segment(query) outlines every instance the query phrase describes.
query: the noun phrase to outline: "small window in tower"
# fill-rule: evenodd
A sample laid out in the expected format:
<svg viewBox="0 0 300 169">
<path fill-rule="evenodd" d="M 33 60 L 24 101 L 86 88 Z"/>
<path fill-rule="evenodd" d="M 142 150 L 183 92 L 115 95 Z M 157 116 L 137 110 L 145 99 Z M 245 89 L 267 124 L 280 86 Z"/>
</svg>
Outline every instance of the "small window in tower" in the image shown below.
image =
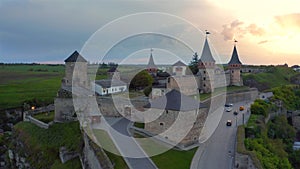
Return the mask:
<svg viewBox="0 0 300 169">
<path fill-rule="evenodd" d="M 161 122 L 159 125 L 162 126 L 165 124 Z"/>
<path fill-rule="evenodd" d="M 204 75 L 206 72 L 207 71 L 203 71 Z"/>
<path fill-rule="evenodd" d="M 168 110 L 166 110 L 166 114 L 168 114 Z"/>
<path fill-rule="evenodd" d="M 234 73 L 233 69 L 232 72 L 233 73 Z"/>
<path fill-rule="evenodd" d="M 203 84 L 204 87 L 206 87 L 206 84 Z"/>
<path fill-rule="evenodd" d="M 203 80 L 206 80 L 206 77 L 204 77 Z"/>
</svg>

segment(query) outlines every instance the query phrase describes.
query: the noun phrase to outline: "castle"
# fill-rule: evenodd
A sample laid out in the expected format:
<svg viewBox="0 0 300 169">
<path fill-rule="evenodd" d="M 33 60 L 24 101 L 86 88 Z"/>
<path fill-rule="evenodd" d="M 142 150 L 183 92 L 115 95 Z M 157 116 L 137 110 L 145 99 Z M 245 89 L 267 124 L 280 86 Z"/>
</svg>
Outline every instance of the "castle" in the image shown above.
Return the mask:
<svg viewBox="0 0 300 169">
<path fill-rule="evenodd" d="M 156 79 L 152 89 L 151 104 L 140 106 L 152 112 L 151 114 L 155 115 L 159 112 L 163 112 L 156 120 L 146 123 L 144 130 L 155 135 L 162 133 L 163 138 L 170 141 L 178 141 L 177 134 L 181 132 L 182 134 L 186 133 L 183 125 L 187 125 L 191 127 L 189 132 L 182 139 L 179 143 L 184 146 L 196 143 L 199 137 L 208 113 L 208 109 L 199 103 L 201 102 L 187 96 L 199 93 L 208 93 L 213 92 L 215 88 L 227 86 L 239 86 L 244 85 L 240 76 L 242 63 L 239 59 L 238 53 L 235 44 L 234 46 L 231 58 L 228 64 L 228 70 L 224 71 L 217 65 L 210 49 L 207 38 L 206 38 L 201 56 L 198 62 L 198 66 L 199 72 L 195 75 L 189 73 L 187 65 L 180 61 L 173 64 L 170 69 L 170 73 L 158 71 L 158 67 L 155 65 L 151 50 L 150 58 L 146 70 Z M 76 120 L 81 116 L 77 111 L 85 111 L 86 115 L 85 119 L 86 124 L 100 123 L 101 116 L 120 117 L 125 113 L 133 118 L 136 114 L 130 110 L 127 103 L 120 101 L 118 105 L 111 106 L 112 102 L 98 95 L 97 100 L 102 100 L 96 104 L 101 111 L 102 115 L 93 110 L 89 109 L 89 99 L 96 96 L 92 89 L 92 85 L 88 77 L 87 70 L 88 62 L 76 51 L 65 60 L 66 66 L 66 71 L 65 76 L 62 80 L 62 84 L 55 100 L 55 122 L 64 122 Z M 167 133 L 168 129 L 176 120 L 182 112 L 185 118 L 189 117 L 196 120 L 190 124 L 185 123 L 177 126 L 179 132 L 171 133 Z M 76 88 L 76 91 L 87 93 L 83 107 L 78 109 L 74 108 L 72 97 L 77 96 L 72 89 Z M 108 73 L 111 81 L 120 79 L 120 73 L 114 67 L 114 70 L 109 70 Z M 191 82 L 196 80 L 196 85 Z M 166 100 L 166 105 L 161 104 Z M 114 106 L 120 107 L 117 110 Z"/>
<path fill-rule="evenodd" d="M 165 78 L 167 80 L 163 81 L 161 80 L 164 79 L 160 77 L 160 74 L 156 74 L 157 67 L 154 63 L 153 57 L 151 52 L 150 58 L 146 70 L 155 78 L 160 80 L 158 84 L 153 84 L 152 94 L 152 98 L 156 98 L 161 96 L 172 89 L 176 89 L 187 95 L 194 95 L 198 93 L 209 93 L 214 92 L 214 89 L 222 87 L 231 86 L 243 86 L 243 81 L 240 74 L 242 70 L 242 65 L 237 51 L 236 44 L 234 46 L 231 58 L 228 64 L 228 68 L 225 72 L 221 67 L 221 65 L 217 65 L 209 46 L 208 40 L 206 37 L 205 40 L 204 45 L 200 59 L 198 61 L 198 74 L 194 75 L 188 72 L 188 66 L 181 61 L 179 61 L 173 64 L 170 71 L 169 76 Z M 196 87 L 194 81 L 196 81 L 197 85 Z"/>
</svg>

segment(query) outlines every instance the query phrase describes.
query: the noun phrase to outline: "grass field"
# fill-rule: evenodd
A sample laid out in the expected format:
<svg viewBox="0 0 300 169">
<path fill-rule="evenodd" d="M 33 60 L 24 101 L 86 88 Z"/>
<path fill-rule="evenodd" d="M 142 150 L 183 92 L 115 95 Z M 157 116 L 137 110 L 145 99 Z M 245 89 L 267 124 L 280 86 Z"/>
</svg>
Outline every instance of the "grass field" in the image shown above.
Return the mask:
<svg viewBox="0 0 300 169">
<path fill-rule="evenodd" d="M 54 120 L 54 114 L 55 116 L 54 111 L 52 111 L 48 113 L 48 112 L 38 114 L 33 116 L 35 118 L 39 120 L 45 122 L 43 123 L 48 123 Z"/>
<path fill-rule="evenodd" d="M 0 65 L 0 101 L 0 109 L 2 109 L 22 106 L 23 102 L 29 101 L 35 99 L 36 99 L 46 104 L 52 103 L 61 84 L 61 80 L 64 74 L 64 65 L 49 66 L 51 65 Z"/>
<path fill-rule="evenodd" d="M 296 76 L 294 75 L 300 74 L 299 72 L 295 72 L 292 68 L 284 67 L 268 67 L 266 72 L 257 73 L 257 74 L 252 73 L 248 73 L 242 74 L 242 75 L 244 82 L 250 79 L 252 79 L 264 86 L 268 89 L 285 85 L 291 84 L 291 77 Z"/>
<path fill-rule="evenodd" d="M 16 137 L 23 142 L 25 146 L 21 149 L 29 155 L 28 159 L 33 168 L 56 168 L 77 169 L 82 168 L 80 164 L 79 159 L 74 159 L 72 163 L 71 162 L 64 164 L 60 162 L 58 154 L 59 148 L 64 145 L 68 150 L 80 152 L 81 148 L 82 140 L 78 122 L 73 122 L 69 123 L 61 124 L 56 123 L 48 129 L 44 129 L 40 128 L 35 125 L 28 122 L 21 122 L 15 125 L 15 137 Z M 19 149 L 17 146 L 15 149 Z"/>
</svg>

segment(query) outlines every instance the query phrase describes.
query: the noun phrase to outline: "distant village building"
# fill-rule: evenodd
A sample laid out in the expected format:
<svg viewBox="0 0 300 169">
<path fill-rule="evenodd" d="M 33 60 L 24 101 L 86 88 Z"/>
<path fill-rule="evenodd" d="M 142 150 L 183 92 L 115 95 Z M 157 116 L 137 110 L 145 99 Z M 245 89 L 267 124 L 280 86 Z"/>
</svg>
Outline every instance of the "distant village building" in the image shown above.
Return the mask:
<svg viewBox="0 0 300 169">
<path fill-rule="evenodd" d="M 94 84 L 93 85 L 94 90 L 97 94 L 101 95 L 105 95 L 117 93 L 123 92 L 127 90 L 127 85 L 126 83 L 121 81 L 122 80 L 114 79 L 105 79 L 101 80 L 96 80 Z"/>
<path fill-rule="evenodd" d="M 207 108 L 203 107 L 200 102 L 189 97 L 183 94 L 177 90 L 173 89 L 164 95 L 153 100 L 149 104 L 145 106 L 152 115 L 157 117 L 156 120 L 149 122 L 145 124 L 145 130 L 155 135 L 157 134 L 161 134 L 163 138 L 175 143 L 176 143 L 179 135 L 184 136 L 179 144 L 183 146 L 187 146 L 198 142 L 199 137 L 205 121 L 207 116 Z M 176 120 L 181 119 L 181 123 L 175 123 L 178 125 L 174 125 Z M 190 126 L 191 127 L 188 132 L 184 130 Z"/>
<path fill-rule="evenodd" d="M 187 65 L 181 61 L 179 61 L 175 63 L 172 65 L 172 70 L 173 74 L 171 75 L 178 76 L 185 76 L 186 74 Z"/>
</svg>

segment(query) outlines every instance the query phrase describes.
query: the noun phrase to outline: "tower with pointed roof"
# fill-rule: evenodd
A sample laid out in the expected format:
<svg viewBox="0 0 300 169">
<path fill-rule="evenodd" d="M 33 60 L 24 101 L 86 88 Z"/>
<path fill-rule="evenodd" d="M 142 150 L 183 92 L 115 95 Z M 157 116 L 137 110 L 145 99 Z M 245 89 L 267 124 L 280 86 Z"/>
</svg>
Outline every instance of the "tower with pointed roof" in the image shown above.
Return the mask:
<svg viewBox="0 0 300 169">
<path fill-rule="evenodd" d="M 212 55 L 207 38 L 207 36 L 206 36 L 204 45 L 202 53 L 198 63 L 199 72 L 198 73 L 200 79 L 199 86 L 199 90 L 204 93 L 210 93 L 214 91 L 214 82 L 215 64 L 215 60 Z M 210 33 L 206 32 L 206 35 Z"/>
<path fill-rule="evenodd" d="M 152 54 L 153 49 L 149 50 L 151 51 L 150 56 L 146 69 L 150 75 L 151 74 L 152 76 L 156 76 L 157 72 L 157 67 L 154 62 L 154 60 Z"/>
<path fill-rule="evenodd" d="M 62 81 L 62 86 L 65 87 L 72 87 L 72 85 L 80 86 L 83 87 L 88 88 L 89 86 L 89 84 L 87 74 L 87 60 L 80 55 L 77 51 L 75 51 L 66 59 L 65 60 L 65 76 Z"/>
<path fill-rule="evenodd" d="M 241 62 L 239 59 L 238 53 L 236 48 L 236 44 L 234 44 L 234 46 L 231 58 L 228 64 L 228 66 L 230 73 L 230 85 L 237 86 L 242 86 L 243 84 L 242 85 L 242 80 L 240 75 L 242 63 Z M 235 43 L 237 42 L 235 39 Z"/>
</svg>

